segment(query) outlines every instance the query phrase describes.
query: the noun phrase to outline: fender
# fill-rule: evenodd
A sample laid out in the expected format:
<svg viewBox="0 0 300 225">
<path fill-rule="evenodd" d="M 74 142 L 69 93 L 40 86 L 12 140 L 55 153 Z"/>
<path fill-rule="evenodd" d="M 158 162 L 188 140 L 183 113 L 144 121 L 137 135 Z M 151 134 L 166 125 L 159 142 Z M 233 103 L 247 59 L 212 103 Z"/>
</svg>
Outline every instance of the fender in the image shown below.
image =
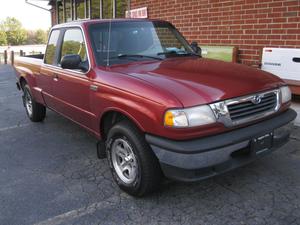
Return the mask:
<svg viewBox="0 0 300 225">
<path fill-rule="evenodd" d="M 44 105 L 45 105 L 45 103 L 42 94 L 42 89 L 37 86 L 36 79 L 36 74 L 34 73 L 38 73 L 41 71 L 37 71 L 35 72 L 23 66 L 15 66 L 15 68 L 17 72 L 17 78 L 20 85 L 21 83 L 21 79 L 24 79 L 29 86 L 31 90 L 33 97 L 35 100 L 35 101 Z"/>
<path fill-rule="evenodd" d="M 95 127 L 96 131 L 101 135 L 100 126 L 101 128 L 101 121 L 103 117 L 109 112 L 117 112 L 124 115 L 129 119 L 144 133 L 153 133 L 158 127 L 161 123 L 161 119 L 157 116 L 164 114 L 161 112 L 157 112 L 158 108 L 157 107 L 157 103 L 144 100 L 145 101 L 130 101 L 129 98 L 119 98 L 115 99 L 114 103 L 112 105 L 112 98 L 107 99 L 99 98 L 99 102 L 102 104 L 98 104 L 94 109 L 97 113 L 94 115 L 100 115 L 97 119 L 97 127 Z M 149 107 L 149 103 L 154 104 L 152 107 Z"/>
<path fill-rule="evenodd" d="M 117 112 L 124 115 L 132 121 L 141 131 L 145 131 L 145 129 L 141 123 L 132 115 L 128 112 L 120 108 L 116 107 L 108 107 L 110 108 L 106 108 L 100 115 L 98 119 L 98 121 L 100 125 L 101 128 L 101 121 L 104 115 L 105 116 L 107 113 L 112 112 Z M 100 134 L 101 136 L 101 131 Z"/>
</svg>

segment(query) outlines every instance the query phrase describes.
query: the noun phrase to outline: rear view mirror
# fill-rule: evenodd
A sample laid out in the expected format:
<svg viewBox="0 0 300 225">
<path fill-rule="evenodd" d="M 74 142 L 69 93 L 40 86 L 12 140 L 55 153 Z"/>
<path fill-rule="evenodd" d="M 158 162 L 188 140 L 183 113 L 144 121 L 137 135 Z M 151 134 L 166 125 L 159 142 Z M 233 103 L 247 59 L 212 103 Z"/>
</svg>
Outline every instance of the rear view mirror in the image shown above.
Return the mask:
<svg viewBox="0 0 300 225">
<path fill-rule="evenodd" d="M 191 47 L 195 53 L 201 56 L 202 54 L 202 50 L 198 45 L 198 43 L 194 41 L 194 42 L 191 43 Z"/>
<path fill-rule="evenodd" d="M 75 54 L 68 54 L 70 55 L 66 55 L 62 58 L 61 63 L 61 67 L 64 69 L 83 69 L 82 65 L 81 67 L 82 60 L 80 56 Z"/>
</svg>

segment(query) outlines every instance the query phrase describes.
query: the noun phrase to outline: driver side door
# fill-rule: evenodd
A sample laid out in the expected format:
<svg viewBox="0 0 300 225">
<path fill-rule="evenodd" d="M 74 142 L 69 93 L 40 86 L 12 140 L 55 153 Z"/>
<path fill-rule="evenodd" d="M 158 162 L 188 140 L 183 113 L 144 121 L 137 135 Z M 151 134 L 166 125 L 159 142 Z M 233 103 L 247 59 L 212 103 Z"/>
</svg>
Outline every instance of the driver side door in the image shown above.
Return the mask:
<svg viewBox="0 0 300 225">
<path fill-rule="evenodd" d="M 81 56 L 82 62 L 88 65 L 88 69 L 90 67 L 86 45 L 82 30 L 78 27 L 66 29 L 63 36 L 62 41 L 60 53 L 58 56 L 58 66 L 55 72 L 55 76 L 53 84 L 53 92 L 55 93 L 56 101 L 56 108 L 58 112 L 88 129 L 92 129 L 92 123 L 95 119 L 95 115 L 91 111 L 90 92 L 90 88 L 91 82 L 89 78 L 89 71 L 62 69 L 60 65 L 61 60 L 65 55 L 72 54 L 77 54 Z"/>
</svg>

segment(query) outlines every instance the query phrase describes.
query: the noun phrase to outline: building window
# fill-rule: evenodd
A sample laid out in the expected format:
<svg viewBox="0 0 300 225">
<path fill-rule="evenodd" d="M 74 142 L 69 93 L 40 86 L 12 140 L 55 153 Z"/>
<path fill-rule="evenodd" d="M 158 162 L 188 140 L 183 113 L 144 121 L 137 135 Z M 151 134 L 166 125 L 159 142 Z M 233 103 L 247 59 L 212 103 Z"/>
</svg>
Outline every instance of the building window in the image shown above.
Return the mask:
<svg viewBox="0 0 300 225">
<path fill-rule="evenodd" d="M 64 6 L 65 18 L 65 22 L 69 22 L 72 21 L 72 10 L 73 12 L 72 7 L 72 0 L 64 0 L 64 4 L 65 2 Z"/>
<path fill-rule="evenodd" d="M 100 11 L 100 6 L 101 0 L 91 0 L 91 19 L 97 19 L 101 18 Z"/>
<path fill-rule="evenodd" d="M 124 18 L 127 7 L 127 0 L 61 0 L 57 2 L 57 23 L 69 22 L 76 19 L 76 20 L 88 18 L 93 19 L 97 19 L 104 18 L 102 19 L 120 18 Z"/>
<path fill-rule="evenodd" d="M 113 1 L 115 0 L 102 0 L 102 18 L 105 19 L 110 19 L 114 17 L 114 12 L 113 14 L 114 9 L 114 6 Z"/>
<path fill-rule="evenodd" d="M 116 1 L 115 6 L 116 4 L 116 16 L 114 17 L 119 18 L 125 18 L 125 15 L 127 7 L 127 0 L 114 0 Z"/>
<path fill-rule="evenodd" d="M 63 23 L 64 21 L 64 13 L 63 6 L 62 2 L 57 2 L 57 14 L 58 12 L 57 17 L 58 21 L 56 22 L 60 23 Z"/>
<path fill-rule="evenodd" d="M 76 19 L 85 19 L 85 1 L 83 0 L 76 0 L 75 4 L 76 14 Z"/>
<path fill-rule="evenodd" d="M 90 8 L 90 0 L 86 0 L 86 9 L 85 7 L 86 11 L 86 18 L 91 18 L 90 13 L 91 9 Z"/>
</svg>

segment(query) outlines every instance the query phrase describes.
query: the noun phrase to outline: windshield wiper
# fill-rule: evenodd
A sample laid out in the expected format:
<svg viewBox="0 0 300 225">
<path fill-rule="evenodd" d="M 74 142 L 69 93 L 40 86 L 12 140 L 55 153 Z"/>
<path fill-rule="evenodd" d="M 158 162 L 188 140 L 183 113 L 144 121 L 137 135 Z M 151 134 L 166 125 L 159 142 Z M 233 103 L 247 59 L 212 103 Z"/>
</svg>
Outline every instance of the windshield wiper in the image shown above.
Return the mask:
<svg viewBox="0 0 300 225">
<path fill-rule="evenodd" d="M 197 54 L 192 52 L 182 52 L 172 51 L 168 51 L 166 52 L 160 52 L 156 54 L 159 55 L 169 55 L 184 56 L 196 56 L 200 57 L 201 56 Z"/>
<path fill-rule="evenodd" d="M 118 58 L 120 59 L 125 58 L 129 58 L 133 57 L 138 58 L 148 58 L 158 60 L 163 60 L 162 58 L 158 57 L 151 56 L 147 55 L 131 54 L 119 54 L 119 55 L 109 58 L 111 59 Z"/>
</svg>

